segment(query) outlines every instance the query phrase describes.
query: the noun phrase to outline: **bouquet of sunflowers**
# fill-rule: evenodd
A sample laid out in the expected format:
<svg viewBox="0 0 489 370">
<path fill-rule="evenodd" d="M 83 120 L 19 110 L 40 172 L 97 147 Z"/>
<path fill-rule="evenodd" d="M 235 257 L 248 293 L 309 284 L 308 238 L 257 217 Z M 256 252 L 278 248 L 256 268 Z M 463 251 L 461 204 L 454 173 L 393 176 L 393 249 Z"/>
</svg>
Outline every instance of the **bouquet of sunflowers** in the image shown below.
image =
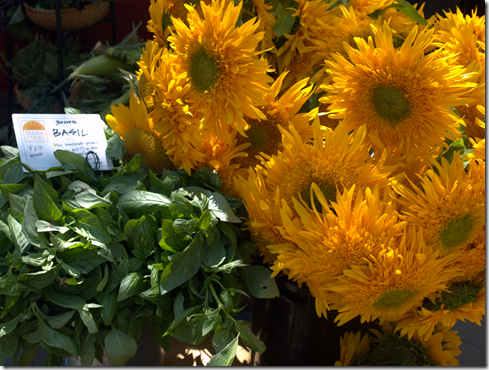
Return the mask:
<svg viewBox="0 0 489 370">
<path fill-rule="evenodd" d="M 300 285 L 306 284 L 315 300 L 317 315 L 327 317 L 328 310 L 338 310 L 337 326 L 359 316 L 362 322 L 378 321 L 382 329 L 365 335 L 349 333 L 342 337 L 338 365 L 456 365 L 460 339 L 450 328 L 459 320 L 479 323 L 485 312 L 485 17 L 448 12 L 425 19 L 422 6 L 412 5 L 403 0 L 321 0 L 247 1 L 204 0 L 194 6 L 168 0 L 151 0 L 149 30 L 155 36 L 146 43 L 139 65 L 138 95 L 131 98 L 130 106 L 113 107 L 106 123 L 123 139 L 127 160 L 140 153 L 144 164 L 156 173 L 183 168 L 188 174 L 209 165 L 223 181 L 220 192 L 241 198 L 247 210 L 246 224 L 251 239 L 275 276 L 282 273 Z"/>
</svg>

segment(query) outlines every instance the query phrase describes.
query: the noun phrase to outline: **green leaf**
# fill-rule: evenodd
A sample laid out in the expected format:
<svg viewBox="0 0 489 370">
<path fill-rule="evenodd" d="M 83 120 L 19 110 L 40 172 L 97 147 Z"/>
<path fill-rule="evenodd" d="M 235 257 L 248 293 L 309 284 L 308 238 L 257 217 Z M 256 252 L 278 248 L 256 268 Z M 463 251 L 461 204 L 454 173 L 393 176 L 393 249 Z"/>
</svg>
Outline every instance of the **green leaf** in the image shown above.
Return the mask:
<svg viewBox="0 0 489 370">
<path fill-rule="evenodd" d="M 108 265 L 105 265 L 105 268 L 104 277 L 100 283 L 98 285 L 96 289 L 98 291 L 102 291 L 105 287 L 108 281 L 110 273 L 109 275 L 109 272 Z"/>
<path fill-rule="evenodd" d="M 80 271 L 85 274 L 87 274 L 95 268 L 107 260 L 101 256 L 94 251 L 80 247 L 76 248 L 67 249 L 63 252 L 57 254 L 58 258 L 72 267 Z"/>
<path fill-rule="evenodd" d="M 279 291 L 274 278 L 270 278 L 271 272 L 268 268 L 261 266 L 254 265 L 247 269 L 243 270 L 242 275 L 244 282 L 246 286 L 250 291 L 254 297 L 259 298 L 274 298 L 279 296 Z"/>
<path fill-rule="evenodd" d="M 125 167 L 126 173 L 131 173 L 137 171 L 141 166 L 142 160 L 142 156 L 138 153 L 127 163 Z"/>
<path fill-rule="evenodd" d="M 0 147 L 0 148 L 7 159 L 18 159 L 19 157 L 19 150 L 18 148 L 6 145 L 4 145 Z"/>
<path fill-rule="evenodd" d="M 112 366 L 123 366 L 136 354 L 137 350 L 137 345 L 136 340 L 132 337 L 117 329 L 113 328 L 105 337 L 105 348 L 107 356 Z"/>
<path fill-rule="evenodd" d="M 27 273 L 20 275 L 21 283 L 30 287 L 36 290 L 40 290 L 52 284 L 55 279 L 57 275 L 56 270 L 53 269 L 49 271 L 42 271 L 31 273 Z M 57 266 L 61 267 L 60 265 Z"/>
<path fill-rule="evenodd" d="M 193 345 L 198 345 L 202 343 L 205 338 L 202 334 L 204 321 L 204 317 L 200 316 L 195 316 L 183 321 L 175 328 L 172 334 L 173 337 L 182 342 L 187 343 Z"/>
<path fill-rule="evenodd" d="M 97 195 L 96 190 L 92 189 L 89 185 L 81 181 L 77 180 L 73 182 L 68 186 L 68 190 L 73 190 L 75 193 L 75 200 L 79 203 L 81 207 L 85 208 L 98 207 L 105 207 L 112 204 L 110 201 Z"/>
<path fill-rule="evenodd" d="M 76 348 L 76 343 L 72 338 L 67 335 L 52 329 L 41 321 L 39 321 L 41 329 L 41 335 L 44 342 L 50 346 L 63 349 L 70 353 L 70 354 L 74 356 L 78 356 Z"/>
<path fill-rule="evenodd" d="M 205 318 L 202 329 L 202 335 L 205 336 L 215 328 L 221 321 L 221 316 L 219 313 L 219 309 L 208 315 Z"/>
<path fill-rule="evenodd" d="M 236 355 L 239 337 L 239 333 L 231 342 L 218 353 L 210 359 L 206 366 L 231 366 L 234 360 Z"/>
<path fill-rule="evenodd" d="M 202 261 L 203 236 L 199 233 L 188 247 L 182 252 L 175 254 L 171 261 L 165 268 L 161 275 L 160 286 L 161 294 L 164 294 L 170 291 L 184 283 L 196 274 L 200 268 Z"/>
<path fill-rule="evenodd" d="M 155 245 L 155 239 L 152 233 L 150 224 L 146 218 L 145 218 L 137 224 L 132 235 L 132 241 L 136 251 L 138 255 L 135 254 L 136 258 L 145 259 L 150 256 L 153 252 Z"/>
<path fill-rule="evenodd" d="M 14 217 L 18 217 L 19 215 L 24 213 L 25 206 L 27 202 L 28 199 L 24 197 L 19 196 L 13 193 L 9 193 L 9 201 L 11 209 L 11 213 Z"/>
<path fill-rule="evenodd" d="M 98 329 L 94 319 L 91 313 L 85 305 L 84 309 L 80 311 L 79 312 L 80 317 L 87 328 L 90 334 L 94 334 L 98 332 Z"/>
<path fill-rule="evenodd" d="M 121 139 L 119 134 L 115 133 L 112 137 L 108 139 L 107 144 L 106 152 L 106 156 L 111 159 L 115 159 L 122 160 L 126 152 L 126 150 Z"/>
<path fill-rule="evenodd" d="M 18 361 L 17 365 L 20 366 L 31 366 L 31 364 L 34 360 L 38 352 L 39 348 L 39 344 L 35 344 L 27 349 L 27 348 L 24 347 L 21 355 Z M 5 356 L 8 357 L 10 356 Z"/>
<path fill-rule="evenodd" d="M 117 296 L 116 292 L 111 292 L 103 296 L 102 301 L 103 308 L 101 310 L 101 316 L 103 321 L 106 326 L 109 326 L 118 309 Z"/>
<path fill-rule="evenodd" d="M 0 338 L 6 335 L 11 333 L 17 326 L 19 322 L 25 314 L 21 313 L 13 319 L 5 323 L 0 323 Z"/>
<path fill-rule="evenodd" d="M 75 108 L 71 107 L 64 107 L 64 113 L 67 114 L 83 114 L 83 112 Z"/>
<path fill-rule="evenodd" d="M 166 208 L 171 204 L 171 200 L 167 197 L 163 195 L 155 193 L 144 191 L 132 191 L 121 196 L 118 202 L 117 207 L 128 213 L 134 213 L 153 212 L 161 210 Z"/>
<path fill-rule="evenodd" d="M 253 351 L 257 352 L 261 354 L 267 349 L 263 341 L 259 341 L 255 335 L 252 332 L 246 321 L 242 320 L 238 320 L 235 324 L 235 328 L 243 341 L 247 347 Z"/>
<path fill-rule="evenodd" d="M 47 320 L 52 329 L 61 329 L 65 324 L 69 322 L 73 315 L 76 311 L 74 310 L 70 310 L 68 311 L 63 313 L 55 316 L 47 316 Z"/>
<path fill-rule="evenodd" d="M 22 231 L 22 229 L 21 224 L 17 221 L 9 214 L 7 218 L 9 229 L 15 246 L 19 248 L 21 253 L 23 253 L 27 250 L 30 245 L 29 241 L 27 240 Z"/>
<path fill-rule="evenodd" d="M 63 215 L 59 208 L 56 206 L 55 201 L 51 198 L 49 194 L 42 185 L 42 182 L 36 180 L 34 187 L 34 192 L 33 201 L 34 207 L 39 217 L 47 221 L 59 222 L 63 219 Z"/>
<path fill-rule="evenodd" d="M 216 330 L 214 334 L 212 339 L 212 343 L 213 347 L 217 353 L 221 351 L 232 341 L 234 337 L 233 328 L 230 326 L 221 326 L 220 328 Z"/>
<path fill-rule="evenodd" d="M 278 38 L 284 34 L 287 34 L 291 31 L 295 21 L 295 17 L 293 17 L 294 12 L 290 10 L 286 10 L 281 3 L 278 3 L 276 8 L 277 12 L 277 20 L 272 29 L 276 33 Z"/>
<path fill-rule="evenodd" d="M 112 239 L 109 233 L 104 229 L 99 221 L 98 217 L 93 214 L 87 210 L 83 209 L 78 209 L 69 213 L 76 221 L 71 227 L 74 231 L 83 236 L 89 239 L 94 239 L 102 243 L 110 243 Z"/>
<path fill-rule="evenodd" d="M 164 335 L 168 335 L 169 334 L 179 325 L 185 320 L 197 312 L 202 308 L 202 304 L 197 306 L 191 307 L 186 309 L 181 312 L 176 316 L 171 324 L 166 331 Z"/>
<path fill-rule="evenodd" d="M 410 3 L 405 0 L 394 0 L 396 1 L 392 4 L 390 6 L 402 12 L 407 16 L 415 21 L 420 24 L 426 26 L 428 25 L 428 23 L 418 12 Z"/>
<path fill-rule="evenodd" d="M 113 177 L 105 187 L 101 193 L 105 195 L 108 193 L 113 192 L 117 193 L 119 196 L 127 193 L 132 191 L 136 188 L 137 184 L 137 180 L 131 177 L 127 176 L 121 177 Z"/>
<path fill-rule="evenodd" d="M 149 179 L 149 191 L 154 193 L 158 193 L 163 195 L 168 196 L 171 194 L 161 180 L 158 179 L 154 173 L 150 170 Z"/>
<path fill-rule="evenodd" d="M 80 311 L 82 311 L 86 303 L 86 301 L 82 298 L 80 296 L 66 293 L 57 291 L 52 287 L 46 290 L 45 295 L 48 300 L 56 305 L 66 308 L 73 309 Z"/>
<path fill-rule="evenodd" d="M 87 182 L 93 182 L 93 180 L 97 178 L 90 165 L 88 161 L 86 161 L 84 157 L 79 154 L 73 153 L 69 151 L 61 150 L 55 150 L 54 155 L 58 161 L 64 164 L 74 165 L 78 170 L 78 175 L 82 181 Z"/>
<path fill-rule="evenodd" d="M 44 189 L 45 191 L 54 202 L 58 202 L 59 198 L 57 191 L 50 185 L 46 182 L 37 174 L 35 176 L 35 184 L 36 184 Z"/>
<path fill-rule="evenodd" d="M 143 281 L 143 277 L 141 273 L 132 272 L 127 275 L 121 282 L 119 292 L 117 299 L 117 302 L 120 302 L 136 294 L 140 293 L 144 290 Z"/>
<path fill-rule="evenodd" d="M 19 184 L 21 181 L 30 176 L 31 175 L 23 171 L 23 166 L 19 163 L 18 163 L 7 169 L 4 176 L 4 184 Z"/>
<path fill-rule="evenodd" d="M 214 243 L 205 247 L 204 250 L 203 263 L 207 266 L 212 267 L 216 267 L 220 265 L 226 258 L 226 253 L 225 249 L 222 245 L 219 240 L 214 240 Z"/>
<path fill-rule="evenodd" d="M 84 367 L 92 366 L 95 358 L 95 344 L 96 336 L 92 334 L 88 334 L 81 342 L 81 366 Z"/>
<path fill-rule="evenodd" d="M 63 234 L 70 230 L 68 227 L 55 225 L 43 220 L 37 220 L 35 224 L 38 233 L 39 232 L 48 232 L 55 231 L 60 233 Z"/>
</svg>

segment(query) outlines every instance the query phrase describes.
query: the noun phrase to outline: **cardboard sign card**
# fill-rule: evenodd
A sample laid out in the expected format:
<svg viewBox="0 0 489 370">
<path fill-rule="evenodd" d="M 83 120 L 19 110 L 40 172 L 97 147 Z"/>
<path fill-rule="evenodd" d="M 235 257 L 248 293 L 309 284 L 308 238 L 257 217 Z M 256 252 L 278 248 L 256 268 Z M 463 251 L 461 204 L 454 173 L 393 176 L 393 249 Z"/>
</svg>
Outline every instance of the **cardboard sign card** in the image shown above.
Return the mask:
<svg viewBox="0 0 489 370">
<path fill-rule="evenodd" d="M 62 164 L 54 157 L 54 152 L 60 149 L 79 154 L 87 158 L 92 167 L 96 169 L 95 156 L 87 153 L 92 152 L 96 153 L 100 162 L 99 170 L 109 170 L 113 167 L 111 162 L 107 159 L 105 154 L 107 143 L 103 128 L 104 123 L 98 114 L 13 114 L 13 124 L 21 161 L 36 170 L 45 170 Z"/>
</svg>

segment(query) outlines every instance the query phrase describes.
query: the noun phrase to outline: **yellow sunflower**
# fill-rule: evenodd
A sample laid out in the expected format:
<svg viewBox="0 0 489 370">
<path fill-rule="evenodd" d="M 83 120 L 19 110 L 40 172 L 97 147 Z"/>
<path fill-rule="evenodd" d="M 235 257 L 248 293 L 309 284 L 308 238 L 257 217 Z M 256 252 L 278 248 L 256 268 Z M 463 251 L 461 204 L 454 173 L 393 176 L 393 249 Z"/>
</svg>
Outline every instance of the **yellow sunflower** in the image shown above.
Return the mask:
<svg viewBox="0 0 489 370">
<path fill-rule="evenodd" d="M 237 135 L 237 145 L 249 144 L 244 150 L 246 156 L 237 157 L 231 162 L 234 164 L 239 164 L 243 170 L 258 165 L 261 161 L 258 155 L 263 152 L 268 155 L 275 155 L 283 149 L 281 132 L 277 126 L 280 126 L 287 130 L 290 124 L 298 133 L 304 142 L 310 141 L 313 136 L 312 128 L 309 122 L 316 116 L 318 110 L 312 110 L 308 113 L 298 113 L 299 110 L 312 94 L 313 85 L 307 85 L 307 79 L 301 80 L 295 84 L 286 91 L 280 94 L 283 82 L 287 72 L 283 72 L 275 81 L 271 88 L 273 93 L 262 96 L 267 104 L 258 108 L 266 115 L 266 120 L 259 121 L 247 118 L 245 119 L 249 127 L 245 132 L 247 136 Z"/>
<path fill-rule="evenodd" d="M 433 146 L 442 144 L 448 132 L 455 137 L 461 136 L 458 130 L 460 118 L 448 108 L 472 102 L 462 95 L 477 85 L 461 81 L 465 69 L 460 66 L 448 66 L 443 59 L 437 58 L 439 50 L 425 55 L 426 48 L 431 44 L 433 30 L 426 30 L 418 33 L 418 28 L 414 27 L 401 47 L 396 49 L 393 44 L 392 32 L 388 25 L 384 23 L 383 28 L 372 26 L 376 42 L 370 37 L 368 42 L 360 38 L 355 39 L 358 50 L 344 43 L 350 62 L 340 55 L 335 55 L 336 62 L 326 61 L 329 68 L 327 72 L 333 77 L 333 83 L 320 85 L 328 94 L 320 98 L 320 102 L 328 104 L 333 118 L 344 118 L 345 130 L 354 130 L 363 125 L 367 126 L 368 133 L 376 135 L 389 150 L 397 149 L 406 154 L 416 148 L 423 148 L 428 152 Z"/>
<path fill-rule="evenodd" d="M 358 332 L 354 335 L 353 332 L 346 332 L 343 337 L 340 337 L 340 360 L 335 362 L 334 366 L 360 366 L 363 364 L 361 360 L 367 357 L 370 351 L 370 344 L 371 340 L 368 333 L 362 336 L 362 332 Z"/>
<path fill-rule="evenodd" d="M 445 16 L 438 15 L 438 20 L 435 24 L 436 30 L 434 44 L 444 49 L 440 53 L 448 56 L 455 55 L 454 63 L 467 66 L 472 62 L 477 62 L 481 67 L 485 67 L 485 16 L 481 17 L 477 16 L 475 11 L 473 10 L 471 15 L 464 15 L 458 7 L 455 14 L 450 11 L 444 11 Z"/>
<path fill-rule="evenodd" d="M 276 155 L 269 156 L 263 155 L 266 160 L 260 170 L 264 172 L 267 184 L 273 189 L 280 187 L 281 197 L 292 206 L 291 198 L 300 195 L 311 206 L 310 199 L 311 185 L 315 183 L 329 203 L 335 201 L 338 191 L 343 192 L 343 189 L 350 189 L 355 183 L 358 190 L 363 190 L 367 187 L 373 188 L 378 183 L 381 194 L 387 185 L 389 173 L 392 171 L 393 167 L 384 167 L 381 160 L 374 164 L 369 153 L 369 146 L 364 144 L 366 130 L 364 126 L 358 130 L 356 134 L 348 135 L 341 122 L 334 131 L 327 129 L 321 129 L 318 116 L 312 123 L 314 131 L 314 140 L 312 144 L 306 143 L 294 128 L 290 127 L 288 131 L 279 126 L 283 136 L 283 150 Z"/>
<path fill-rule="evenodd" d="M 203 162 L 217 171 L 219 177 L 223 182 L 220 189 L 223 193 L 234 196 L 240 197 L 234 185 L 234 178 L 240 175 L 247 175 L 247 170 L 239 170 L 240 165 L 232 162 L 237 158 L 246 156 L 245 149 L 251 144 L 244 144 L 238 145 L 237 131 L 230 132 L 231 144 L 228 144 L 221 140 L 207 133 L 203 133 L 202 144 L 202 151 L 205 156 Z M 221 129 L 226 129 L 226 126 Z"/>
<path fill-rule="evenodd" d="M 411 338 L 394 332 L 394 323 L 388 322 L 382 323 L 382 334 L 379 330 L 370 329 L 379 339 L 373 339 L 371 346 L 372 348 L 370 358 L 372 361 L 369 365 L 380 366 L 378 365 L 395 366 L 458 366 L 458 361 L 455 357 L 461 353 L 459 347 L 462 342 L 458 336 L 456 331 L 452 331 L 448 328 L 438 325 L 428 338 L 423 339 L 415 335 Z"/>
<path fill-rule="evenodd" d="M 324 211 L 320 214 L 317 208 L 328 209 L 327 200 L 317 186 L 313 183 L 312 190 L 317 198 L 313 205 L 314 213 L 307 212 L 306 201 L 302 204 L 294 196 L 292 199 L 294 206 L 292 211 L 284 201 L 282 215 L 282 235 L 292 244 L 272 245 L 267 247 L 277 256 L 276 263 L 271 268 L 274 276 L 280 271 L 285 269 L 290 277 L 309 285 L 313 294 L 322 298 L 316 298 L 317 315 L 326 314 L 324 308 L 328 307 L 331 299 L 325 289 L 326 284 L 335 281 L 335 277 L 341 274 L 352 265 L 366 264 L 371 255 L 376 255 L 382 250 L 397 246 L 406 223 L 399 220 L 394 203 L 389 199 L 382 199 L 377 185 L 373 190 L 355 191 L 355 185 L 338 196 L 332 205 L 334 212 Z M 292 214 L 299 214 L 298 219 L 292 220 Z M 322 292 L 316 291 L 317 286 Z"/>
<path fill-rule="evenodd" d="M 270 93 L 269 83 L 274 81 L 267 75 L 268 65 L 266 60 L 258 59 L 259 51 L 255 51 L 265 32 L 255 32 L 259 25 L 252 19 L 241 26 L 236 27 L 242 4 L 236 6 L 231 2 L 216 0 L 209 6 L 201 3 L 204 18 L 200 18 L 196 10 L 187 5 L 189 27 L 180 19 L 172 18 L 176 30 L 169 40 L 178 57 L 178 63 L 187 75 L 191 86 L 187 102 L 191 106 L 191 110 L 199 113 L 203 118 L 202 127 L 229 144 L 230 138 L 225 130 L 220 130 L 220 123 L 229 125 L 243 134 L 248 125 L 244 119 L 244 115 L 254 119 L 265 119 L 265 115 L 255 106 L 267 104 L 262 97 L 264 93 Z"/>
<path fill-rule="evenodd" d="M 446 301 L 444 304 L 441 296 L 450 294 L 448 293 L 438 292 L 430 296 L 423 305 L 405 315 L 397 322 L 396 331 L 400 331 L 401 335 L 407 335 L 410 339 L 413 335 L 425 340 L 429 339 L 438 324 L 449 328 L 454 326 L 458 320 L 465 322 L 465 320 L 481 325 L 481 321 L 485 313 L 485 287 L 480 288 L 475 295 L 469 296 L 466 292 L 474 289 L 474 283 L 467 288 L 467 284 L 456 284 L 448 287 L 448 292 L 456 290 L 456 294 L 457 300 Z M 459 306 L 454 306 L 454 302 L 458 302 Z M 449 307 L 445 303 L 449 303 Z"/>
<path fill-rule="evenodd" d="M 369 258 L 368 265 L 353 265 L 325 287 L 333 292 L 332 297 L 333 303 L 332 307 L 340 312 L 334 321 L 341 325 L 360 315 L 362 322 L 369 322 L 378 318 L 380 322 L 396 320 L 414 307 L 421 305 L 423 299 L 433 292 L 444 289 L 451 278 L 460 274 L 457 269 L 449 265 L 457 255 L 451 254 L 438 259 L 439 252 L 425 246 L 422 231 L 416 231 L 414 227 L 408 227 L 405 231 L 401 240 L 395 249 L 382 249 L 377 255 L 373 255 Z"/>
<path fill-rule="evenodd" d="M 256 172 L 253 168 L 250 168 L 248 178 L 238 177 L 234 178 L 235 187 L 247 210 L 249 219 L 246 223 L 248 229 L 251 235 L 251 239 L 260 251 L 264 263 L 271 264 L 275 261 L 276 257 L 267 246 L 289 242 L 281 235 L 280 230 L 282 226 L 280 203 L 280 189 L 277 188 L 274 192 L 268 190 L 264 179 L 260 172 Z"/>
<path fill-rule="evenodd" d="M 393 0 L 349 0 L 347 5 L 355 10 L 355 11 L 360 12 L 367 14 L 373 13 L 374 11 L 385 8 L 392 4 Z"/>
<path fill-rule="evenodd" d="M 482 139 L 478 138 L 474 139 L 470 137 L 470 141 L 472 145 L 473 152 L 466 155 L 467 159 L 483 160 L 485 163 L 485 134 Z M 485 106 L 481 105 L 477 105 L 478 110 L 484 118 L 482 119 L 476 117 L 475 122 L 479 127 L 485 131 Z"/>
<path fill-rule="evenodd" d="M 143 47 L 141 59 L 138 63 L 140 69 L 136 73 L 138 77 L 138 93 L 139 97 L 144 103 L 150 112 L 154 109 L 153 94 L 153 86 L 154 72 L 163 51 L 155 42 L 148 40 L 144 49 Z"/>
<path fill-rule="evenodd" d="M 315 65 L 323 64 L 325 60 L 334 60 L 333 54 L 339 53 L 348 60 L 348 55 L 344 49 L 343 42 L 345 42 L 352 46 L 355 46 L 354 38 L 359 37 L 365 39 L 369 36 L 373 35 L 371 24 L 380 24 L 381 20 L 380 16 L 377 20 L 370 18 L 367 14 L 352 7 L 347 8 L 343 5 L 337 6 L 341 12 L 338 15 L 329 17 L 326 21 L 318 20 L 320 32 L 318 30 L 316 39 L 312 39 L 313 47 L 312 63 Z M 321 81 L 328 67 L 324 67 L 313 77 L 314 81 Z"/>
<path fill-rule="evenodd" d="M 159 64 L 153 75 L 154 101 L 154 116 L 153 129 L 158 133 L 163 146 L 167 154 L 178 168 L 183 168 L 189 175 L 192 169 L 196 169 L 203 160 L 205 155 L 201 151 L 202 141 L 199 129 L 200 125 L 200 119 L 196 118 L 189 109 L 189 106 L 185 103 L 190 87 L 184 74 L 178 74 L 175 70 L 175 64 L 176 56 L 170 51 L 163 49 Z"/>
<path fill-rule="evenodd" d="M 297 25 L 292 29 L 291 34 L 282 35 L 287 39 L 283 45 L 278 49 L 276 54 L 278 71 L 280 73 L 286 70 L 292 71 L 285 80 L 284 89 L 304 78 L 309 78 L 314 74 L 315 70 L 319 65 L 320 61 L 313 62 L 315 51 L 313 41 L 324 31 L 320 28 L 321 20 L 327 18 L 330 13 L 327 9 L 332 5 L 322 0 L 295 0 L 298 4 L 297 9 L 293 15 L 296 19 Z"/>
<path fill-rule="evenodd" d="M 272 52 L 276 52 L 274 43 L 273 41 L 277 34 L 273 31 L 273 27 L 277 21 L 271 11 L 273 8 L 273 6 L 265 3 L 265 0 L 250 0 L 253 6 L 253 10 L 252 16 L 256 15 L 259 25 L 257 32 L 265 32 L 263 39 L 260 41 L 258 50 L 264 51 L 267 50 L 272 50 Z"/>
<path fill-rule="evenodd" d="M 162 173 L 164 169 L 175 170 L 175 166 L 168 156 L 167 156 L 160 140 L 160 136 L 154 129 L 152 120 L 148 115 L 145 105 L 132 93 L 130 99 L 129 108 L 120 103 L 119 106 L 111 106 L 112 114 L 106 115 L 106 120 L 108 124 L 115 132 L 121 136 L 126 150 L 125 160 L 131 160 L 135 155 L 140 154 L 144 165 L 148 167 L 155 173 Z"/>
<path fill-rule="evenodd" d="M 450 165 L 446 159 L 442 157 L 442 164 L 432 161 L 433 169 L 429 169 L 421 181 L 421 188 L 412 184 L 412 190 L 394 181 L 392 185 L 394 190 L 401 196 L 397 201 L 405 207 L 401 214 L 401 218 L 414 225 L 423 229 L 427 245 L 439 251 L 443 255 L 465 247 L 476 240 L 477 236 L 485 229 L 485 173 L 481 171 L 477 162 L 472 162 L 467 173 L 464 168 L 464 164 L 457 151 Z"/>
<path fill-rule="evenodd" d="M 154 40 L 159 48 L 166 48 L 167 43 L 167 39 L 170 33 L 171 21 L 170 17 L 172 4 L 172 0 L 150 0 L 151 2 L 149 9 L 150 19 L 148 22 L 147 27 L 148 31 L 154 34 Z"/>
</svg>

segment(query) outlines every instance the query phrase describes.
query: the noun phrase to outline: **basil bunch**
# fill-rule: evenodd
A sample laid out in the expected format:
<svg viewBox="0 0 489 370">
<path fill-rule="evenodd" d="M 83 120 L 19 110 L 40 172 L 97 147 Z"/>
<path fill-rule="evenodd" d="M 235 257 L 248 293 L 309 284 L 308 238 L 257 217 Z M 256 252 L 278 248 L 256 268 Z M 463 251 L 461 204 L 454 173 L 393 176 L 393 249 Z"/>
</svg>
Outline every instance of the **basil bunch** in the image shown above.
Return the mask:
<svg viewBox="0 0 489 370">
<path fill-rule="evenodd" d="M 205 167 L 189 176 L 183 171 L 166 171 L 159 177 L 141 166 L 141 156 L 136 156 L 128 163 L 102 173 L 93 170 L 81 155 L 59 150 L 54 153 L 62 165 L 45 171 L 35 171 L 20 162 L 17 148 L 3 146 L 0 168 L 0 357 L 17 357 L 22 347 L 23 353 L 18 359 L 18 365 L 29 365 L 40 347 L 48 352 L 45 365 L 60 365 L 63 358 L 80 356 L 82 366 L 91 366 L 95 357 L 102 362 L 103 348 L 112 365 L 121 366 L 135 355 L 143 324 L 151 321 L 158 343 L 167 351 L 172 337 L 190 344 L 198 344 L 211 334 L 214 350 L 228 353 L 236 344 L 235 337 L 239 336 L 250 349 L 262 353 L 266 348 L 250 330 L 249 323 L 233 316 L 241 312 L 246 289 L 257 298 L 271 298 L 278 295 L 278 289 L 267 268 L 256 266 L 249 267 L 250 256 L 256 249 L 240 228 L 240 219 L 235 215 L 244 210 L 239 199 L 223 195 L 218 190 L 222 182 L 214 171 Z M 120 137 L 115 136 L 109 140 L 108 152 L 121 152 Z"/>
</svg>

